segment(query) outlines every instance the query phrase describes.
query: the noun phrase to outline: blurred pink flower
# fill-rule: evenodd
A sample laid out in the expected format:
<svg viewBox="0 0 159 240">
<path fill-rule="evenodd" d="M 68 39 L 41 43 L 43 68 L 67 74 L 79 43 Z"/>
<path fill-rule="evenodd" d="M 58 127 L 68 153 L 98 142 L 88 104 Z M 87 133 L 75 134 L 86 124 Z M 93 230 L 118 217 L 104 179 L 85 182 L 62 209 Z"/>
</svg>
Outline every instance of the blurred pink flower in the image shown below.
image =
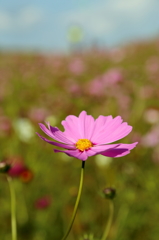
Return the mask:
<svg viewBox="0 0 159 240">
<path fill-rule="evenodd" d="M 119 82 L 123 79 L 123 77 L 121 69 L 115 68 L 113 68 L 109 70 L 104 74 L 103 74 L 102 78 L 103 82 L 103 84 L 109 86 L 111 84 L 115 84 Z"/>
<path fill-rule="evenodd" d="M 37 133 L 40 138 L 45 141 L 55 146 L 63 148 L 67 150 L 59 150 L 55 149 L 54 152 L 61 152 L 65 153 L 69 156 L 77 158 L 84 161 L 89 157 L 99 154 L 110 157 L 120 157 L 128 154 L 137 144 L 137 142 L 130 144 L 121 144 L 123 143 L 109 144 L 120 139 L 126 136 L 131 132 L 132 128 L 125 122 L 123 122 L 122 117 L 118 116 L 114 118 L 114 120 L 112 116 L 100 116 L 95 120 L 91 115 L 87 115 L 86 111 L 82 111 L 78 117 L 71 115 L 67 116 L 65 120 L 61 122 L 64 127 L 65 131 L 61 132 L 57 127 L 53 127 L 47 122 L 48 128 L 43 124 L 39 124 L 40 128 L 44 132 L 50 137 L 60 142 L 51 141 L 43 137 Z"/>
<path fill-rule="evenodd" d="M 92 95 L 101 97 L 102 95 L 106 94 L 106 89 L 110 88 L 112 85 L 116 84 L 122 80 L 123 78 L 122 74 L 121 69 L 113 68 L 109 70 L 102 75 L 96 78 L 91 81 L 90 82 L 88 86 L 88 90 L 87 91 Z"/>
<path fill-rule="evenodd" d="M 33 176 L 33 172 L 25 165 L 21 157 L 17 156 L 18 157 L 13 157 L 7 160 L 7 161 L 10 165 L 11 166 L 8 172 L 8 176 L 9 175 L 12 177 L 16 177 L 21 178 L 19 179 L 23 182 L 30 182 L 28 181 L 32 180 Z"/>
<path fill-rule="evenodd" d="M 98 77 L 96 78 L 90 82 L 88 87 L 87 90 L 87 91 L 90 95 L 97 96 L 101 97 L 105 92 L 105 90 L 101 77 Z"/>
<path fill-rule="evenodd" d="M 84 72 L 85 68 L 83 61 L 80 59 L 77 58 L 75 59 L 69 64 L 69 68 L 70 72 L 71 72 L 76 75 L 79 75 Z"/>
<path fill-rule="evenodd" d="M 8 160 L 10 162 L 11 166 L 10 170 L 8 172 L 9 175 L 13 177 L 19 177 L 20 174 L 26 169 L 24 164 L 21 158 L 19 157 L 14 157 Z"/>
<path fill-rule="evenodd" d="M 39 209 L 45 209 L 49 207 L 51 203 L 51 198 L 47 196 L 43 196 L 45 197 L 42 197 L 36 200 L 35 205 L 36 208 Z"/>
<path fill-rule="evenodd" d="M 48 115 L 48 111 L 46 109 L 40 108 L 33 108 L 29 111 L 28 116 L 32 121 L 38 123 L 36 122 L 44 121 L 45 119 Z"/>
<path fill-rule="evenodd" d="M 154 147 L 158 145 L 159 143 L 159 125 L 154 126 L 147 134 L 145 134 L 141 139 L 141 144 L 145 147 Z"/>
</svg>

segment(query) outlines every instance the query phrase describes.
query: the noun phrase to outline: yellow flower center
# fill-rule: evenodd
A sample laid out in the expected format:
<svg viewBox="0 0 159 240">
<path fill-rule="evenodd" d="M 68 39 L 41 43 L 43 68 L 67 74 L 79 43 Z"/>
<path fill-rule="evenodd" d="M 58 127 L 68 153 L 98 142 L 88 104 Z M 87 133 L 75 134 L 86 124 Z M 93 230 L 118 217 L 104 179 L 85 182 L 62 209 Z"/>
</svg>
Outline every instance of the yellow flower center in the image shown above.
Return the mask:
<svg viewBox="0 0 159 240">
<path fill-rule="evenodd" d="M 93 145 L 91 141 L 87 139 L 79 139 L 76 144 L 76 148 L 80 150 L 81 151 L 87 150 L 88 149 L 92 147 Z"/>
</svg>

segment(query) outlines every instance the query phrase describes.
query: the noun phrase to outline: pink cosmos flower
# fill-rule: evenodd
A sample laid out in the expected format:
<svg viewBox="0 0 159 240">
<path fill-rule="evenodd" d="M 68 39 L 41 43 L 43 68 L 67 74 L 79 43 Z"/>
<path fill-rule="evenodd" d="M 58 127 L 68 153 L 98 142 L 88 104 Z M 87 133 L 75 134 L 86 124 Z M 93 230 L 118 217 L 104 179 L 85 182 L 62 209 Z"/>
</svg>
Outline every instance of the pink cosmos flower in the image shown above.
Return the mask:
<svg viewBox="0 0 159 240">
<path fill-rule="evenodd" d="M 91 115 L 87 115 L 86 111 L 82 111 L 78 117 L 71 115 L 67 116 L 65 120 L 61 122 L 65 130 L 64 132 L 60 131 L 57 127 L 52 127 L 48 122 L 47 124 L 48 128 L 44 125 L 40 123 L 39 125 L 42 131 L 46 133 L 50 137 L 59 142 L 51 141 L 43 137 L 37 133 L 40 138 L 45 141 L 55 146 L 61 147 L 66 150 L 60 150 L 54 149 L 55 152 L 63 152 L 68 155 L 79 159 L 85 161 L 88 157 L 93 156 L 99 154 L 110 157 L 120 157 L 128 154 L 137 144 L 137 142 L 130 144 L 124 144 L 120 143 L 112 144 L 111 143 L 120 139 L 124 137 L 130 133 L 133 128 L 126 123 L 121 121 L 123 121 L 120 116 L 114 117 L 114 120 L 112 116 L 100 116 L 95 120 Z"/>
</svg>

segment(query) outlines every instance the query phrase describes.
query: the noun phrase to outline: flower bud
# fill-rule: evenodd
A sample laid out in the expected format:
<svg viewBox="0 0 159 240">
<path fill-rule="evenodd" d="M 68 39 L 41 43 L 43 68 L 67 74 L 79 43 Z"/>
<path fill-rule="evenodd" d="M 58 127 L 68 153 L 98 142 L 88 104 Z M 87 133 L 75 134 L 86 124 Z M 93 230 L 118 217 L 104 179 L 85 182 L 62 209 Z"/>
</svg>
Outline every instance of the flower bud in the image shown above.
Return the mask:
<svg viewBox="0 0 159 240">
<path fill-rule="evenodd" d="M 103 191 L 105 198 L 112 199 L 116 196 L 116 189 L 115 188 L 107 187 L 109 188 L 105 188 Z"/>
<path fill-rule="evenodd" d="M 7 173 L 9 170 L 11 166 L 9 166 L 11 165 L 5 162 L 0 162 L 0 173 Z"/>
</svg>

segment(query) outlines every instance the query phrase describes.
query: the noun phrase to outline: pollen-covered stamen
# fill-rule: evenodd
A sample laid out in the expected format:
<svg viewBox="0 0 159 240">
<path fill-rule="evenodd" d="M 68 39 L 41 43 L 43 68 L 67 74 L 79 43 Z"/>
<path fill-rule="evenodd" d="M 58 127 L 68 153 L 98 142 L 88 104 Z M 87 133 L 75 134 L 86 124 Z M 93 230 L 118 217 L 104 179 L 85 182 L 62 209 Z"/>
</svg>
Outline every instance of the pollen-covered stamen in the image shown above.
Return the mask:
<svg viewBox="0 0 159 240">
<path fill-rule="evenodd" d="M 86 139 L 79 139 L 76 144 L 76 148 L 80 150 L 81 151 L 87 150 L 93 146 L 92 142 L 90 140 Z"/>
</svg>

